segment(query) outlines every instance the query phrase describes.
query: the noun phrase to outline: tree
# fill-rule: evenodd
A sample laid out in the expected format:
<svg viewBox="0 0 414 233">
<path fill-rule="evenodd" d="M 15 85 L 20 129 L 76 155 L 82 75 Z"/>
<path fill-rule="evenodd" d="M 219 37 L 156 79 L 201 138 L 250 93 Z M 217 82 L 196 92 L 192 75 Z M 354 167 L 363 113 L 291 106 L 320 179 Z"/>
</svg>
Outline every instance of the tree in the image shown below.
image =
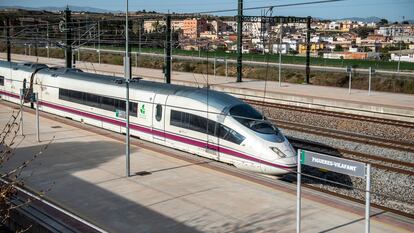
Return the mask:
<svg viewBox="0 0 414 233">
<path fill-rule="evenodd" d="M 367 37 L 369 34 L 374 32 L 374 28 L 366 27 L 361 27 L 353 29 L 352 28 L 352 32 L 358 33 L 356 34 L 363 39 L 367 38 Z"/>
<path fill-rule="evenodd" d="M 387 25 L 389 23 L 387 19 L 381 19 L 378 23 L 378 25 L 382 25 L 380 26 Z"/>
<path fill-rule="evenodd" d="M 363 51 L 366 52 L 373 52 L 371 51 L 373 50 L 368 47 L 363 47 Z"/>
<path fill-rule="evenodd" d="M 21 107 L 19 111 L 14 111 L 0 133 L 0 166 L 2 170 L 0 174 L 2 181 L 0 181 L 0 225 L 5 224 L 7 220 L 11 218 L 13 212 L 24 206 L 28 205 L 30 203 L 30 199 L 25 200 L 22 204 L 16 205 L 11 201 L 18 193 L 17 187 L 24 187 L 24 181 L 21 175 L 22 171 L 33 161 L 46 150 L 53 140 L 41 147 L 39 151 L 28 160 L 25 161 L 16 167 L 6 169 L 4 165 L 8 161 L 9 161 L 14 154 L 15 147 L 15 143 L 18 138 L 21 127 L 20 115 L 23 108 Z M 16 226 L 21 229 L 16 229 L 20 232 L 27 231 L 31 226 Z"/>
<path fill-rule="evenodd" d="M 298 51 L 291 48 L 289 48 L 288 53 L 294 55 L 298 54 Z"/>
<path fill-rule="evenodd" d="M 402 24 L 407 25 L 410 23 L 407 21 L 403 21 Z"/>
<path fill-rule="evenodd" d="M 141 22 L 137 21 L 134 21 L 132 27 L 132 31 L 135 35 L 139 33 L 139 30 L 141 30 Z"/>
<path fill-rule="evenodd" d="M 343 49 L 341 45 L 338 44 L 334 46 L 336 47 L 332 50 L 338 52 L 343 51 Z"/>
<path fill-rule="evenodd" d="M 318 51 L 318 57 L 319 57 L 323 58 L 324 52 L 322 51 Z"/>
</svg>

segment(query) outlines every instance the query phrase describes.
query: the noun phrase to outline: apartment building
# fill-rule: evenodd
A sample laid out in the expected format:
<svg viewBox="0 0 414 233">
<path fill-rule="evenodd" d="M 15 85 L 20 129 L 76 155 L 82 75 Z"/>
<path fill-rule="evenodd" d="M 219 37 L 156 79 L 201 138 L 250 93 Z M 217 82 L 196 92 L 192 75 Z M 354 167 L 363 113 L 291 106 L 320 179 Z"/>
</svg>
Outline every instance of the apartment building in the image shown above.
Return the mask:
<svg viewBox="0 0 414 233">
<path fill-rule="evenodd" d="M 202 19 L 191 18 L 193 19 L 187 19 L 183 20 L 183 36 L 187 38 L 195 39 L 199 37 L 200 33 L 206 31 L 207 23 L 207 21 L 206 20 L 201 18 Z"/>
</svg>

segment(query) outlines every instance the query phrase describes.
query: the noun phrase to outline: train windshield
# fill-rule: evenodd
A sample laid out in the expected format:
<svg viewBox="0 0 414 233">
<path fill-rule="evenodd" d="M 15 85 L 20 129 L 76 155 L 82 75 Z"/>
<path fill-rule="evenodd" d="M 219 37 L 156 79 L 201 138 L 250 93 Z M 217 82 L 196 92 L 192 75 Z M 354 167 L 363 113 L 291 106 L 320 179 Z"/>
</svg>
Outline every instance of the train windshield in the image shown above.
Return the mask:
<svg viewBox="0 0 414 233">
<path fill-rule="evenodd" d="M 255 109 L 249 105 L 245 104 L 240 104 L 242 105 L 237 105 L 231 108 L 229 112 L 232 117 L 239 122 L 248 128 L 254 131 L 263 135 L 265 139 L 270 141 L 277 142 L 283 142 L 284 138 L 277 128 L 272 124 L 265 119 L 262 114 Z"/>
</svg>

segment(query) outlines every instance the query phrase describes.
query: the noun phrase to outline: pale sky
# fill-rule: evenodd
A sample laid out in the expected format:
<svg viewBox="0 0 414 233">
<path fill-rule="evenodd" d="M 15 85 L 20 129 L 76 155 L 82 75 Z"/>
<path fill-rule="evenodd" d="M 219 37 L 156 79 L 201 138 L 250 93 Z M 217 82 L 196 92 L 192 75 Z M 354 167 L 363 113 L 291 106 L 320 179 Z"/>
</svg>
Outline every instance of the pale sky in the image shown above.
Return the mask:
<svg viewBox="0 0 414 233">
<path fill-rule="evenodd" d="M 382 18 L 386 18 L 392 21 L 402 21 L 403 16 L 407 19 L 414 19 L 414 0 L 346 0 L 342 2 L 278 8 L 274 8 L 274 15 L 310 16 L 314 17 L 327 18 L 362 17 L 367 17 L 374 16 Z M 129 0 L 130 10 L 133 11 L 144 9 L 148 11 L 166 12 L 170 9 L 170 12 L 185 13 L 208 11 L 212 10 L 233 9 L 237 8 L 237 0 L 208 0 L 204 1 L 196 0 L 177 0 L 173 1 L 157 0 L 148 1 L 136 0 Z M 12 6 L 45 7 L 49 6 L 58 7 L 62 7 L 67 5 L 90 7 L 112 10 L 124 10 L 126 0 L 31 0 L 0 0 L 0 6 Z M 313 0 L 244 0 L 244 7 L 252 7 L 294 3 L 305 2 L 309 2 Z M 245 11 L 245 15 L 260 15 L 260 10 Z M 224 13 L 224 15 L 235 15 L 236 12 Z"/>
</svg>

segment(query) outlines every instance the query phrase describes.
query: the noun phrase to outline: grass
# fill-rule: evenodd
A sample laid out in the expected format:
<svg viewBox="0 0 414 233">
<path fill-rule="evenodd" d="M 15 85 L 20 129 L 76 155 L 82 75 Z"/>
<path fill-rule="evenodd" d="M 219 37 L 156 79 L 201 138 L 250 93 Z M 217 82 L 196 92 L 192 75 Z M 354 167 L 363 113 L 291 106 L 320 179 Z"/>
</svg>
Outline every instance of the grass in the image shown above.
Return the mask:
<svg viewBox="0 0 414 233">
<path fill-rule="evenodd" d="M 383 74 L 377 73 L 373 76 L 372 83 L 372 90 L 377 91 L 395 92 L 399 93 L 414 94 L 414 79 L 410 77 L 398 76 L 394 74 Z M 342 87 L 348 87 L 348 77 L 345 72 L 320 71 L 311 70 L 311 75 L 310 82 L 315 85 Z M 172 64 L 173 71 L 180 71 L 193 73 L 214 74 L 213 65 L 211 59 L 208 67 L 206 61 L 186 61 L 175 59 Z M 279 78 L 277 69 L 272 68 L 268 69 L 262 66 L 243 65 L 243 75 L 247 78 L 276 81 Z M 282 81 L 292 83 L 302 83 L 304 79 L 305 75 L 304 69 L 296 69 L 282 68 Z M 158 69 L 162 69 L 164 62 L 163 57 L 141 56 L 138 60 L 138 67 L 142 67 Z M 353 88 L 365 90 L 368 88 L 367 75 L 365 72 L 354 72 L 352 83 Z M 101 52 L 101 63 L 123 65 L 123 55 L 114 53 Z M 98 62 L 98 53 L 91 51 L 82 51 L 80 60 L 90 62 Z M 50 56 L 57 58 L 64 58 L 64 54 L 62 49 L 54 48 L 50 50 Z M 216 74 L 224 77 L 226 72 L 224 64 L 218 63 L 216 67 Z M 236 76 L 237 70 L 235 64 L 228 64 L 228 76 Z M 13 47 L 11 53 L 24 54 L 24 48 L 20 47 Z M 38 55 L 46 57 L 46 49 L 38 48 Z M 151 51 L 151 50 L 142 51 L 148 52 L 163 51 L 160 49 Z M 132 63 L 135 67 L 135 56 L 132 56 Z M 6 49 L 0 44 L 0 52 Z M 77 51 L 75 54 L 77 58 Z"/>
<path fill-rule="evenodd" d="M 385 70 L 397 70 L 398 62 L 394 61 L 370 60 L 360 60 L 328 59 L 317 57 L 311 57 L 310 62 L 311 65 L 319 66 L 323 66 L 344 67 L 351 66 L 355 68 L 366 68 L 373 67 L 374 69 Z M 237 53 L 227 53 L 223 51 L 208 52 L 204 51 L 190 51 L 178 49 L 173 49 L 173 55 L 177 55 L 190 56 L 212 57 L 232 59 L 237 59 Z M 261 62 L 266 61 L 268 55 L 269 62 L 278 62 L 279 56 L 277 55 L 249 54 L 243 54 L 243 60 L 252 61 L 257 61 Z M 304 65 L 306 62 L 306 57 L 302 56 L 286 55 L 282 55 L 282 63 L 291 64 L 300 64 Z M 400 71 L 414 71 L 414 63 L 406 62 L 400 62 Z M 149 53 L 164 54 L 164 49 L 160 48 L 141 48 L 141 52 L 145 53 Z M 123 47 L 107 46 L 101 46 L 101 49 L 123 50 Z M 137 52 L 138 48 L 133 46 L 131 49 L 132 52 Z"/>
</svg>

